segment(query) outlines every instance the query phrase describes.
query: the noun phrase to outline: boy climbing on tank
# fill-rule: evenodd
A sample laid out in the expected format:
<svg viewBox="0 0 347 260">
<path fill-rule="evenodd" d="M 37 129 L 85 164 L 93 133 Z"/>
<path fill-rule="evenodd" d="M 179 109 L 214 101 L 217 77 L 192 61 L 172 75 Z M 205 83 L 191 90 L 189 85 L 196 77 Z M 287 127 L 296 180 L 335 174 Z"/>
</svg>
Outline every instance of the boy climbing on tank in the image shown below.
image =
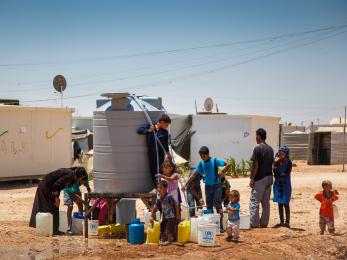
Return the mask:
<svg viewBox="0 0 347 260">
<path fill-rule="evenodd" d="M 171 156 L 169 152 L 169 134 L 167 129 L 171 121 L 170 117 L 164 113 L 161 117 L 156 124 L 151 125 L 147 124 L 139 128 L 137 131 L 138 134 L 146 135 L 147 140 L 148 154 L 149 165 L 154 188 L 156 187 L 157 181 L 156 174 L 161 173 L 162 175 L 161 169 L 158 173 L 158 166 L 161 166 L 166 156 L 171 160 Z M 161 144 L 156 141 L 155 135 L 156 135 Z M 158 162 L 156 161 L 158 157 Z"/>
</svg>

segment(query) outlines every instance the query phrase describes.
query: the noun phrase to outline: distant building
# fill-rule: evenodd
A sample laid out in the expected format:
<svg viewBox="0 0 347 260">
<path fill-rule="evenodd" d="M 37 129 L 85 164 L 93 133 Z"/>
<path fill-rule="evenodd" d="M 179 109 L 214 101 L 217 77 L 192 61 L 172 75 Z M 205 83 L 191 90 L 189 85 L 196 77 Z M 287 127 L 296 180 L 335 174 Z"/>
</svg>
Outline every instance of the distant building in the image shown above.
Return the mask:
<svg viewBox="0 0 347 260">
<path fill-rule="evenodd" d="M 20 104 L 19 101 L 20 100 L 10 99 L 0 99 L 0 105 L 14 105 L 18 106 Z"/>
</svg>

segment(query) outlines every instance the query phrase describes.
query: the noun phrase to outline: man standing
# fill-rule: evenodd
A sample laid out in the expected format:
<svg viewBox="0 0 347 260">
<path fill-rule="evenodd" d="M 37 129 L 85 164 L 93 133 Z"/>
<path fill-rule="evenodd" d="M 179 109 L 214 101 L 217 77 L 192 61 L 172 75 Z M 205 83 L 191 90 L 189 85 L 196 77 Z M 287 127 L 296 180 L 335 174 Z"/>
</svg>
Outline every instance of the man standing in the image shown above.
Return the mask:
<svg viewBox="0 0 347 260">
<path fill-rule="evenodd" d="M 252 189 L 250 196 L 250 201 L 249 205 L 250 211 L 251 227 L 255 228 L 260 226 L 264 228 L 268 226 L 269 219 L 270 213 L 270 202 L 271 188 L 273 183 L 272 168 L 274 157 L 274 153 L 272 147 L 265 143 L 266 137 L 266 131 L 260 127 L 256 132 L 256 140 L 258 145 L 254 148 L 252 157 L 251 159 L 253 162 L 250 180 L 250 186 Z M 262 215 L 259 221 L 259 206 L 260 202 L 262 206 Z"/>
</svg>

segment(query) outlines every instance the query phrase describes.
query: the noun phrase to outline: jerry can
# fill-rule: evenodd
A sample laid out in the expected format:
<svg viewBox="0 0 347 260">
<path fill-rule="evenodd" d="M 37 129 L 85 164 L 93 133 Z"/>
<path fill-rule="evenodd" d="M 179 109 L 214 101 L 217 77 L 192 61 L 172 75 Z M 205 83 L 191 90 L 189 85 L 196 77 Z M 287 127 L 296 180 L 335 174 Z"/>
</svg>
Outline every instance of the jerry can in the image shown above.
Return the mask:
<svg viewBox="0 0 347 260">
<path fill-rule="evenodd" d="M 178 242 L 183 244 L 187 243 L 190 239 L 190 221 L 182 221 L 178 226 Z"/>
<path fill-rule="evenodd" d="M 153 227 L 148 227 L 147 230 L 147 235 L 146 244 L 158 244 L 160 239 L 160 223 L 154 220 Z"/>
</svg>

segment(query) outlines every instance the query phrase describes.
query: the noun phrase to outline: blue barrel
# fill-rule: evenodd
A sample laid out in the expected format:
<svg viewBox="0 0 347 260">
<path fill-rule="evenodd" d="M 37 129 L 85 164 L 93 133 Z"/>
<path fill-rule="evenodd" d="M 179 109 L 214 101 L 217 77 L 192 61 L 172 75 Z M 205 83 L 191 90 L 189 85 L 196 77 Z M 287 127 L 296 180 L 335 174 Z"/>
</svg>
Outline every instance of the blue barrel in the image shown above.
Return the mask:
<svg viewBox="0 0 347 260">
<path fill-rule="evenodd" d="M 145 242 L 144 233 L 144 225 L 145 224 L 141 223 L 139 219 L 135 219 L 133 220 L 132 220 L 131 224 L 129 227 L 129 239 L 131 244 L 141 244 Z"/>
</svg>

